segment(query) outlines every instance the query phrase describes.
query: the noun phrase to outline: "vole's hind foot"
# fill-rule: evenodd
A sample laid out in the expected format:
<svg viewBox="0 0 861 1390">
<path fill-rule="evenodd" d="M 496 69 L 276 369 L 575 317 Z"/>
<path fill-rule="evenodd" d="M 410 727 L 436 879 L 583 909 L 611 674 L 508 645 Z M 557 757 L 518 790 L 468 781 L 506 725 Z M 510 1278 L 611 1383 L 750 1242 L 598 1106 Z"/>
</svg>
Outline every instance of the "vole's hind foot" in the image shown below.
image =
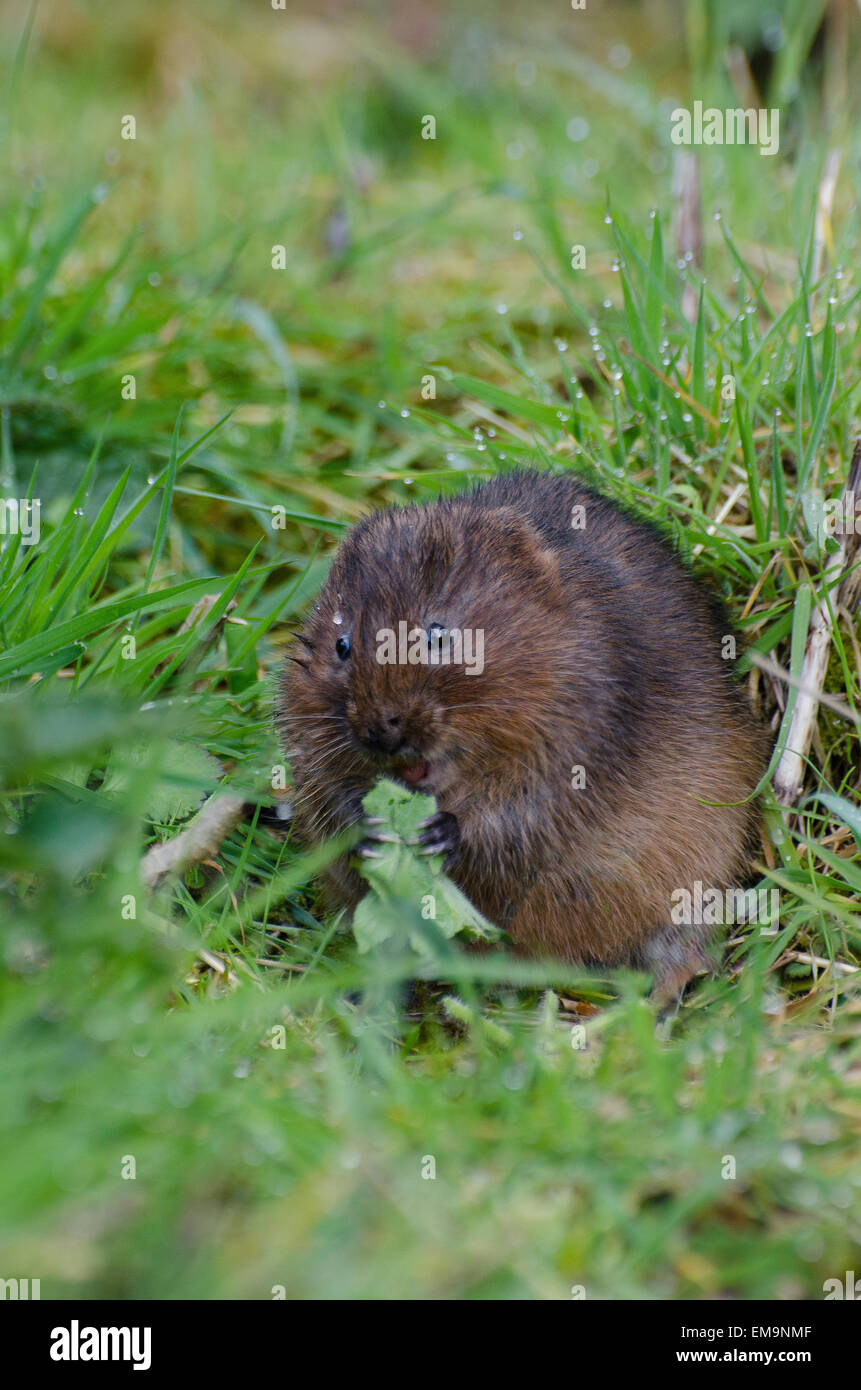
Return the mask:
<svg viewBox="0 0 861 1390">
<path fill-rule="evenodd" d="M 448 812 L 438 812 L 422 824 L 419 835 L 409 843 L 417 845 L 419 854 L 426 855 L 443 854 L 446 858 L 446 864 L 450 863 L 456 855 L 460 845 L 460 830 L 456 817 Z"/>
<path fill-rule="evenodd" d="M 650 938 L 641 949 L 637 963 L 653 974 L 653 984 L 650 996 L 660 1016 L 665 1015 L 680 999 L 685 988 L 696 974 L 713 970 L 713 964 L 705 949 L 705 941 L 684 934 L 691 929 L 672 925 L 663 929 Z"/>
</svg>

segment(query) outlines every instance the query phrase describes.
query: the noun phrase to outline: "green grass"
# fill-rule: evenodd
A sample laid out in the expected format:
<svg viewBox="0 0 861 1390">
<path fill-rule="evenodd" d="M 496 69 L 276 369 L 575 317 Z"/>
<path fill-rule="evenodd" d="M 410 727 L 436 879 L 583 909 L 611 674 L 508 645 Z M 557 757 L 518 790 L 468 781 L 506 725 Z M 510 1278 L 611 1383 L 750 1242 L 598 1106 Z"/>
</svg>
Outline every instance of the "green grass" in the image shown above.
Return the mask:
<svg viewBox="0 0 861 1390">
<path fill-rule="evenodd" d="M 287 1297 L 566 1298 L 581 1285 L 589 1298 L 821 1297 L 823 1281 L 855 1267 L 861 1218 L 858 1166 L 861 852 L 857 726 L 822 706 L 802 804 L 785 826 L 766 789 L 760 885 L 781 888 L 781 914 L 771 933 L 736 929 L 718 978 L 700 981 L 670 1025 L 657 1033 L 644 982 L 446 951 L 418 986 L 408 950 L 357 954 L 348 927 L 321 912 L 309 858 L 250 818 L 228 836 L 214 860 L 147 896 L 137 868 L 147 845 L 174 836 L 205 795 L 226 784 L 252 796 L 281 760 L 271 723 L 273 680 L 345 526 L 370 506 L 452 490 L 515 464 L 575 470 L 669 528 L 696 571 L 722 595 L 749 645 L 797 675 L 828 555 L 816 499 L 840 494 L 859 421 L 858 101 L 822 111 L 811 27 L 789 18 L 768 101 L 781 104 L 781 154 L 702 149 L 705 277 L 675 254 L 669 109 L 692 98 L 737 106 L 723 59 L 758 7 L 689 4 L 687 46 L 673 15 L 616 3 L 576 16 L 555 5 L 408 10 L 396 40 L 370 12 L 326 21 L 258 6 L 148 6 L 120 18 L 107 3 L 3 16 L 0 238 L 0 473 L 4 498 L 41 498 L 42 538 L 31 548 L 9 535 L 0 551 L 0 1108 L 7 1132 L 0 1153 L 0 1277 L 41 1278 L 43 1297 Z M 857 619 L 837 624 L 825 688 L 857 712 L 861 671 Z M 813 212 L 828 148 L 843 152 L 829 242 L 815 274 Z M 793 695 L 743 659 L 740 673 L 780 745 Z M 852 14 L 847 89 L 857 90 L 856 17 Z M 681 311 L 686 284 L 700 304 L 692 324 Z M 137 140 L 119 139 L 123 115 L 136 115 Z M 586 246 L 587 269 L 571 270 L 571 245 Z M 419 138 L 424 115 L 436 116 L 437 140 Z M 287 247 L 286 269 L 272 270 L 272 246 Z"/>
</svg>

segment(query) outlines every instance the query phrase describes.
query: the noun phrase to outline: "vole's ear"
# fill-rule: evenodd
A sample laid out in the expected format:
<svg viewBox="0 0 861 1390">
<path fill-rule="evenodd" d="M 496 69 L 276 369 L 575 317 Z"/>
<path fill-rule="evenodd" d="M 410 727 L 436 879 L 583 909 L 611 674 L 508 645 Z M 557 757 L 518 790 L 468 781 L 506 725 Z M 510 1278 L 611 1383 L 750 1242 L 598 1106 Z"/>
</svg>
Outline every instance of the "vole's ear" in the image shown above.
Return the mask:
<svg viewBox="0 0 861 1390">
<path fill-rule="evenodd" d="M 537 587 L 552 592 L 560 582 L 559 558 L 557 552 L 548 546 L 535 527 L 512 506 L 502 506 L 489 512 L 502 547 L 505 559 L 509 562 L 514 561 L 526 576 L 530 577 Z"/>
</svg>

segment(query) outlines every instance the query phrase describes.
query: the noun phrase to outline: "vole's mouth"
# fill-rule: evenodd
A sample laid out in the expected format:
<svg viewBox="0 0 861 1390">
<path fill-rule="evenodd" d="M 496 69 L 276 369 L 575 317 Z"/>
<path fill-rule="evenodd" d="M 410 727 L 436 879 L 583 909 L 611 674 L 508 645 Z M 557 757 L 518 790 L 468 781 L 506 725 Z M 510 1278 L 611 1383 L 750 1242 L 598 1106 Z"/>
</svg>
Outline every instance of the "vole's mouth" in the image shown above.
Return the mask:
<svg viewBox="0 0 861 1390">
<path fill-rule="evenodd" d="M 452 769 L 448 758 L 445 753 L 441 752 L 432 759 L 425 759 L 409 762 L 404 759 L 391 760 L 388 767 L 388 775 L 401 782 L 411 790 L 416 790 L 428 794 L 438 795 L 452 780 Z"/>
<path fill-rule="evenodd" d="M 410 786 L 414 786 L 425 780 L 428 776 L 430 772 L 430 764 L 425 760 L 406 766 L 400 767 L 395 769 L 396 775 Z"/>
</svg>

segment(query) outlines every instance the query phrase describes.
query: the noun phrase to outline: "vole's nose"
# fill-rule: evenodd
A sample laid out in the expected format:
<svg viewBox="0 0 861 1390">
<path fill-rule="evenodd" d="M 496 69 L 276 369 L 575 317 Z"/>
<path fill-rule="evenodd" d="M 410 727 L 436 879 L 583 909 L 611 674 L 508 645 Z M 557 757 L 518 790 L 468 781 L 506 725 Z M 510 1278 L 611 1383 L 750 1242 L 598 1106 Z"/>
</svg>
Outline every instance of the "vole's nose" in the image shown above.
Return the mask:
<svg viewBox="0 0 861 1390">
<path fill-rule="evenodd" d="M 401 721 L 399 715 L 389 714 L 384 714 L 374 721 L 368 722 L 363 732 L 364 741 L 375 751 L 394 753 L 402 746 L 404 739 L 401 729 Z"/>
</svg>

